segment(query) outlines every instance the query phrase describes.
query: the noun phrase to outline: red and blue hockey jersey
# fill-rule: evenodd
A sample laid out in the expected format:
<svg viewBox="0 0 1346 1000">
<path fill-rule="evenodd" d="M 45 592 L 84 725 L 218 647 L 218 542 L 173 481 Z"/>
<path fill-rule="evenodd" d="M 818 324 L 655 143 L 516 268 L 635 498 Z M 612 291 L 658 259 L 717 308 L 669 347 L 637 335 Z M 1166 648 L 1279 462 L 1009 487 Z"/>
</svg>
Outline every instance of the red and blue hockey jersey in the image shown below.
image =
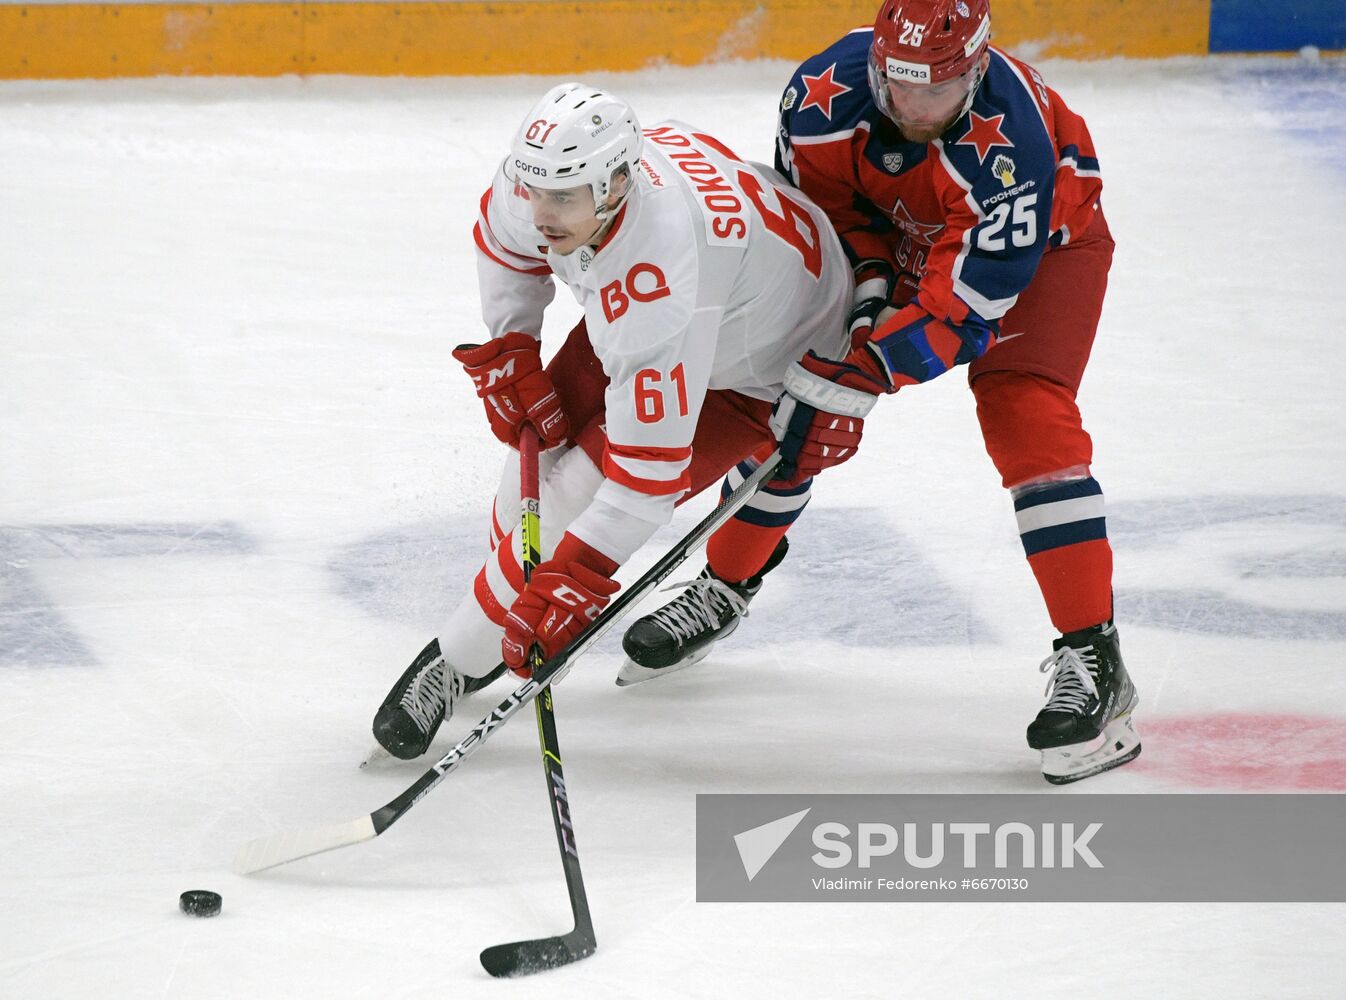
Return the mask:
<svg viewBox="0 0 1346 1000">
<path fill-rule="evenodd" d="M 1032 279 L 1043 254 L 1063 246 L 1088 227 L 1097 209 L 1102 183 L 1093 144 L 1085 124 L 1033 68 L 992 47 L 987 71 L 969 110 L 938 139 L 927 144 L 909 142 L 875 104 L 868 85 L 867 62 L 873 29 L 857 29 L 798 67 L 781 100 L 775 165 L 828 214 L 861 281 L 877 262 L 892 267 L 908 290 L 897 314 L 882 324 L 852 355 L 880 363 L 892 388 L 927 380 L 982 355 L 998 336 L 1000 321 Z"/>
</svg>

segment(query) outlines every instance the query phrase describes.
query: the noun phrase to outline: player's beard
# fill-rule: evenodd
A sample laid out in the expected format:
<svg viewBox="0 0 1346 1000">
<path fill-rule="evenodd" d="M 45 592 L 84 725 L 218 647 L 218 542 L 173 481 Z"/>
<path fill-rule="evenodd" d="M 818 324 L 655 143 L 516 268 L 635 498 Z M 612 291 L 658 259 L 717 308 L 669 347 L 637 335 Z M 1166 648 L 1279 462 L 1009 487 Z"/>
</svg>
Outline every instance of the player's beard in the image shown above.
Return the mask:
<svg viewBox="0 0 1346 1000">
<path fill-rule="evenodd" d="M 933 123 L 917 123 L 898 121 L 898 127 L 904 139 L 914 143 L 928 143 L 937 139 L 952 126 L 959 115 L 952 115 L 941 122 Z"/>
</svg>

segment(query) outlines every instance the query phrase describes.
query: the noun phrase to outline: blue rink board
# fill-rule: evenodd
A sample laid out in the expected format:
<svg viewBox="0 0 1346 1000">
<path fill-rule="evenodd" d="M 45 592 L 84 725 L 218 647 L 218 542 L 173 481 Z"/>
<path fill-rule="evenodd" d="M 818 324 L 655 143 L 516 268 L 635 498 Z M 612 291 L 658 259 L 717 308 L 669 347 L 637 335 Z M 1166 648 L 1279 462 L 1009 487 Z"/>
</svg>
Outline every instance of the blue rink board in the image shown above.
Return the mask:
<svg viewBox="0 0 1346 1000">
<path fill-rule="evenodd" d="M 1211 0 L 1209 51 L 1213 53 L 1294 51 L 1309 46 L 1330 50 L 1346 49 L 1346 0 Z"/>
</svg>

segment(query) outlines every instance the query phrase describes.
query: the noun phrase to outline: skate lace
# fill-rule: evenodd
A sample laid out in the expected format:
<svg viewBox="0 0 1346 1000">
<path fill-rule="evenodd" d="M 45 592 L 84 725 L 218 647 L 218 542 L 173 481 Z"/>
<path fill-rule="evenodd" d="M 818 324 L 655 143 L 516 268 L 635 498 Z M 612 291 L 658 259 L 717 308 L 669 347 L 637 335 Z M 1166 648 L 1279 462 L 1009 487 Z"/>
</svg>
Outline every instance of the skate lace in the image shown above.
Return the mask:
<svg viewBox="0 0 1346 1000">
<path fill-rule="evenodd" d="M 445 674 L 448 669 L 443 659 L 438 659 L 418 673 L 400 699 L 400 705 L 414 721 L 422 733 L 427 733 L 447 704 Z M 462 681 L 456 671 L 448 671 L 451 676 L 448 684 L 461 687 Z M 452 694 L 456 695 L 460 692 L 455 690 Z"/>
<path fill-rule="evenodd" d="M 719 628 L 721 613 L 728 612 L 746 618 L 748 614 L 748 600 L 724 582 L 712 576 L 700 576 L 695 579 L 671 584 L 663 589 L 668 590 L 685 587 L 683 594 L 651 616 L 651 620 L 679 640 L 687 639 L 706 628 Z"/>
<path fill-rule="evenodd" d="M 1097 689 L 1094 676 L 1098 668 L 1098 654 L 1091 646 L 1079 649 L 1064 645 L 1041 662 L 1039 669 L 1042 673 L 1052 672 L 1043 694 L 1051 696 L 1042 711 L 1062 711 L 1083 715 L 1090 696 L 1097 697 Z"/>
</svg>

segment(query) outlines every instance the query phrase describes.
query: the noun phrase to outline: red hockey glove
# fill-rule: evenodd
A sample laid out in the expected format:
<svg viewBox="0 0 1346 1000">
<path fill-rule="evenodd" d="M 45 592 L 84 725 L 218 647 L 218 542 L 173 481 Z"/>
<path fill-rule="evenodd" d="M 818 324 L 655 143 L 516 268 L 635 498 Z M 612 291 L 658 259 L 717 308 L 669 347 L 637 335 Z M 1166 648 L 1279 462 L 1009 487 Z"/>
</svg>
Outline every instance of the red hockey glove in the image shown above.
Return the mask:
<svg viewBox="0 0 1346 1000">
<path fill-rule="evenodd" d="M 512 332 L 482 345 L 461 345 L 452 352 L 475 383 L 478 396 L 483 400 L 492 431 L 505 444 L 517 447 L 522 425 L 526 420 L 539 432 L 543 449 L 564 443 L 569 433 L 568 422 L 550 377 L 542 368 L 539 342 L 525 333 Z"/>
<path fill-rule="evenodd" d="M 611 577 L 618 565 L 568 533 L 558 547 L 555 556 L 534 569 L 529 582 L 507 613 L 502 648 L 502 657 L 507 666 L 522 677 L 531 677 L 530 651 L 535 642 L 541 649 L 543 658 L 548 659 L 560 652 L 599 614 L 620 587 Z"/>
<path fill-rule="evenodd" d="M 863 432 L 864 418 L 872 408 L 879 394 L 889 391 L 887 381 L 875 371 L 878 366 L 857 351 L 841 363 L 825 359 L 810 351 L 804 358 L 787 369 L 784 392 L 774 406 L 769 425 L 776 436 L 783 459 L 778 478 L 797 484 L 827 468 L 848 460 L 858 448 Z"/>
<path fill-rule="evenodd" d="M 852 347 L 859 347 L 870 339 L 873 331 L 878 328 L 916 295 L 919 287 L 918 278 L 909 271 L 895 272 L 889 263 L 878 260 L 867 260 L 856 266 L 854 303 L 846 321 Z"/>
</svg>

